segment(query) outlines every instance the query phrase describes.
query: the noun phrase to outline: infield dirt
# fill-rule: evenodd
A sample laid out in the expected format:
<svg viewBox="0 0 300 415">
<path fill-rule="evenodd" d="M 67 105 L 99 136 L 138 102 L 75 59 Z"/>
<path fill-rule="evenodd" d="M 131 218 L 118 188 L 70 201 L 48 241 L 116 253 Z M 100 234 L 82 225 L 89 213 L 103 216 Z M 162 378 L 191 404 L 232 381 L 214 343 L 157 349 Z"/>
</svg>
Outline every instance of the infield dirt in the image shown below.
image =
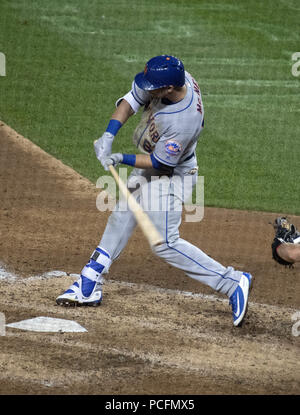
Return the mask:
<svg viewBox="0 0 300 415">
<path fill-rule="evenodd" d="M 140 229 L 136 230 L 123 253 L 112 266 L 104 285 L 104 300 L 99 308 L 63 308 L 56 305 L 55 298 L 74 281 L 74 276 L 42 276 L 46 272 L 57 270 L 78 274 L 99 242 L 109 214 L 96 209 L 96 198 L 100 191 L 96 186 L 18 134 L 0 121 L 0 262 L 18 278 L 11 280 L 3 278 L 0 285 L 1 304 L 0 309 L 9 323 L 38 316 L 45 316 L 75 320 L 87 329 L 88 333 L 39 333 L 7 328 L 6 335 L 0 337 L 0 394 L 300 394 L 300 373 L 299 356 L 300 336 L 295 336 L 293 317 L 300 306 L 299 264 L 290 270 L 280 266 L 272 260 L 270 247 L 273 236 L 272 222 L 277 215 L 287 212 L 274 213 L 205 208 L 204 218 L 199 224 L 182 222 L 181 235 L 224 265 L 250 272 L 255 278 L 246 320 L 242 328 L 233 328 L 230 308 L 226 298 L 186 276 L 154 256 Z M 296 226 L 300 227 L 300 217 L 289 216 Z"/>
</svg>

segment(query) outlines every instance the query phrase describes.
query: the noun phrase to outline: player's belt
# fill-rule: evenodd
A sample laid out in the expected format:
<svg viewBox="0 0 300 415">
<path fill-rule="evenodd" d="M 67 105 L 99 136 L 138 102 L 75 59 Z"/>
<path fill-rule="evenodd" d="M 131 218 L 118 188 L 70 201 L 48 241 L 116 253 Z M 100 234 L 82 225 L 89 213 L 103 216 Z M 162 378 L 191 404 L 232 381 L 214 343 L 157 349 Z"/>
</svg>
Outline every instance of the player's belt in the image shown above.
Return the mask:
<svg viewBox="0 0 300 415">
<path fill-rule="evenodd" d="M 188 157 L 183 160 L 183 162 L 187 161 L 194 157 L 195 156 L 195 152 L 193 152 L 193 153 L 188 156 Z"/>
</svg>

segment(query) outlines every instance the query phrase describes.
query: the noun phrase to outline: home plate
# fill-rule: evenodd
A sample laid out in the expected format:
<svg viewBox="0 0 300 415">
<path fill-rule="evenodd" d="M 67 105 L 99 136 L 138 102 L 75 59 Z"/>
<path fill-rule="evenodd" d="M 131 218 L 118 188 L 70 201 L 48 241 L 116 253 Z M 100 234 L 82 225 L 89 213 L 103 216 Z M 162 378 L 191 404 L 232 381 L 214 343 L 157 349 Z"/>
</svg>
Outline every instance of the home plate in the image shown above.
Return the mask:
<svg viewBox="0 0 300 415">
<path fill-rule="evenodd" d="M 75 321 L 55 318 L 45 317 L 36 317 L 36 318 L 24 320 L 19 322 L 14 323 L 6 324 L 6 327 L 16 328 L 18 329 L 39 332 L 87 332 L 87 330 Z"/>
</svg>

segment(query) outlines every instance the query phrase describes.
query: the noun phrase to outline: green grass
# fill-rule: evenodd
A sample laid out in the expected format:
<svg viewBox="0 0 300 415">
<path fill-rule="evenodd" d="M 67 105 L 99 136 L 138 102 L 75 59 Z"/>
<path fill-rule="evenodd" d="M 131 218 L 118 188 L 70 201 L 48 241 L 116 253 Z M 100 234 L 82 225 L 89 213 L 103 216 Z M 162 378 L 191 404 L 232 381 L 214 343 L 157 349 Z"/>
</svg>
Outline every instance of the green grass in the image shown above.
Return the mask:
<svg viewBox="0 0 300 415">
<path fill-rule="evenodd" d="M 87 2 L 80 0 L 40 0 L 20 1 L 1 0 L 0 27 L 0 51 L 6 54 L 7 77 L 0 77 L 0 118 L 41 147 L 94 182 L 104 171 L 94 155 L 92 142 L 104 132 L 117 98 L 129 90 L 134 75 L 143 68 L 149 58 L 158 54 L 169 53 L 182 58 L 186 68 L 199 82 L 203 96 L 205 111 L 205 128 L 198 147 L 199 174 L 205 176 L 205 205 L 300 214 L 300 181 L 297 167 L 300 157 L 300 137 L 299 108 L 300 77 L 293 77 L 291 54 L 300 50 L 299 37 L 300 5 L 297 0 L 187 1 L 147 0 L 94 0 Z M 137 114 L 120 130 L 113 147 L 113 151 L 136 152 L 130 138 L 139 118 Z"/>
</svg>

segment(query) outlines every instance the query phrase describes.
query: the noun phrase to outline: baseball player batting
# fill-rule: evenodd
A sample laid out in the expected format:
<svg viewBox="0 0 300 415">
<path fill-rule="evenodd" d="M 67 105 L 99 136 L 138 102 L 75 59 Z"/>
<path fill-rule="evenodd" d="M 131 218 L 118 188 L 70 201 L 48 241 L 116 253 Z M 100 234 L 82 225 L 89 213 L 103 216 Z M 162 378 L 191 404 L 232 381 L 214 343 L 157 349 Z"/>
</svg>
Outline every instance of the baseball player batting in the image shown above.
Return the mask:
<svg viewBox="0 0 300 415">
<path fill-rule="evenodd" d="M 120 163 L 135 167 L 127 181 L 127 189 L 136 189 L 138 183 L 143 183 L 133 195 L 145 211 L 163 239 L 163 242 L 152 247 L 154 253 L 171 265 L 182 270 L 188 276 L 229 297 L 229 302 L 231 306 L 234 326 L 241 326 L 247 311 L 248 296 L 252 283 L 252 276 L 248 273 L 236 270 L 232 267 L 225 267 L 207 255 L 197 247 L 180 237 L 179 233 L 182 211 L 182 205 L 192 192 L 193 186 L 188 190 L 174 191 L 183 182 L 184 176 L 190 176 L 195 186 L 197 179 L 197 165 L 196 150 L 201 132 L 204 126 L 204 109 L 200 89 L 197 82 L 185 69 L 182 61 L 171 55 L 161 55 L 150 59 L 146 64 L 144 70 L 135 76 L 131 90 L 117 101 L 116 109 L 112 115 L 105 132 L 94 144 L 96 155 L 106 171 Z M 119 201 L 108 220 L 101 241 L 82 270 L 80 278 L 55 300 L 59 305 L 100 305 L 102 298 L 103 274 L 107 273 L 112 263 L 117 259 L 127 243 L 137 223 L 132 210 L 119 209 Z M 137 113 L 143 107 L 142 118 L 133 135 L 134 142 L 139 150 L 139 154 L 130 154 L 112 153 L 112 144 L 119 130 L 133 114 Z M 165 209 L 149 209 L 146 194 L 160 206 L 165 206 Z M 154 175 L 159 180 L 151 180 Z"/>
</svg>

